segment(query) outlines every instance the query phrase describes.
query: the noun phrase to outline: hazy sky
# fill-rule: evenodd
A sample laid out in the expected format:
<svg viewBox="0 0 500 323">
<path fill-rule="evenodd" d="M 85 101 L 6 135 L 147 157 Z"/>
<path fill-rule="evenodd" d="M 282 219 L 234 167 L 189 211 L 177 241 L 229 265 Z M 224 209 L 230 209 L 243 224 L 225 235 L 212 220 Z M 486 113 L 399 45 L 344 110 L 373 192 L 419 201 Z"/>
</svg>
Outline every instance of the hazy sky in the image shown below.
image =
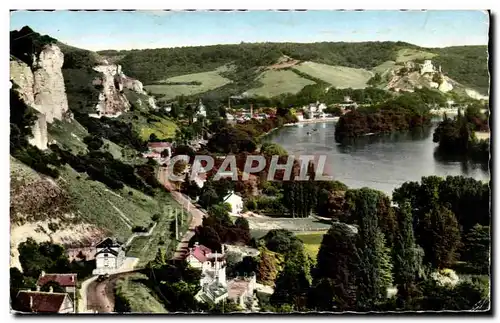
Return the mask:
<svg viewBox="0 0 500 323">
<path fill-rule="evenodd" d="M 403 41 L 426 47 L 441 47 L 457 45 L 486 45 L 488 41 L 488 29 L 489 19 L 487 13 L 482 11 L 305 11 L 285 12 L 273 11 L 217 12 L 202 11 L 192 12 L 140 11 L 134 12 L 112 11 L 88 12 L 82 11 L 74 12 L 68 11 L 42 12 L 17 11 L 11 13 L 11 30 L 28 25 L 40 34 L 47 34 L 71 45 L 92 50 L 113 49 L 136 49 L 251 42 L 300 42 L 345 41 L 351 42 L 368 41 Z"/>
</svg>

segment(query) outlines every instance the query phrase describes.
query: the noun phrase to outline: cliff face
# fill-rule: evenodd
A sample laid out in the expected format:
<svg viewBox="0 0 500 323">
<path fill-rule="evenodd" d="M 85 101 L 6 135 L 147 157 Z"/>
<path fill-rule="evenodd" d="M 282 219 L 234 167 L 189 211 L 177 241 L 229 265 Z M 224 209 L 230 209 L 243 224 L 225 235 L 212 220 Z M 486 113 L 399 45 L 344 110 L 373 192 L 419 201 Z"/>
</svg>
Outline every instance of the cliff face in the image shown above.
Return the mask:
<svg viewBox="0 0 500 323">
<path fill-rule="evenodd" d="M 31 68 L 25 63 L 15 59 L 10 61 L 10 79 L 19 86 L 18 91 L 26 104 L 38 111 L 38 118 L 32 129 L 33 134 L 33 138 L 30 138 L 30 143 L 36 146 L 40 149 L 47 149 L 47 123 L 52 123 L 55 119 L 60 120 L 71 117 L 68 111 L 68 103 L 61 69 L 64 61 L 64 57 L 60 49 L 55 45 L 48 45 L 42 50 L 38 56 L 33 58 L 33 67 Z"/>
<path fill-rule="evenodd" d="M 94 80 L 94 84 L 102 86 L 102 91 L 99 98 L 99 102 L 96 107 L 97 116 L 117 116 L 124 112 L 128 111 L 130 107 L 130 103 L 129 102 L 123 93 L 123 76 L 120 65 L 99 65 L 94 67 L 94 70 L 101 73 L 101 78 Z"/>
</svg>

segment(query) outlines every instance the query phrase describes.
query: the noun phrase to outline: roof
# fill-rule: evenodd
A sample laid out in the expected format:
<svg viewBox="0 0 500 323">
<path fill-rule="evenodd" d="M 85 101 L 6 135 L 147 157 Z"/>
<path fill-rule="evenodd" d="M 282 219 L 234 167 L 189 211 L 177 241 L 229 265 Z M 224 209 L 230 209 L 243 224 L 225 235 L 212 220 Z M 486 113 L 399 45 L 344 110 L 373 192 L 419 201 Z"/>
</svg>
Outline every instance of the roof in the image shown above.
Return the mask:
<svg viewBox="0 0 500 323">
<path fill-rule="evenodd" d="M 228 293 L 228 298 L 232 299 L 236 299 L 244 294 L 248 291 L 250 283 L 249 281 L 241 279 L 233 279 L 227 283 Z"/>
<path fill-rule="evenodd" d="M 107 237 L 96 245 L 96 248 L 102 248 L 117 247 L 121 247 L 121 245 L 117 240 L 113 238 Z"/>
<path fill-rule="evenodd" d="M 227 196 L 225 196 L 223 200 L 224 202 L 226 201 L 234 196 L 238 197 L 238 199 L 242 199 L 242 197 L 235 193 L 234 192 L 230 192 Z"/>
<path fill-rule="evenodd" d="M 208 258 L 207 255 L 213 252 L 208 248 L 202 245 L 198 245 L 193 248 L 194 249 L 190 251 L 190 255 L 191 255 L 197 259 L 198 261 L 202 262 L 202 263 L 207 261 Z"/>
<path fill-rule="evenodd" d="M 72 287 L 76 286 L 77 274 L 72 273 L 64 274 L 44 274 L 42 273 L 37 282 L 37 286 L 42 286 L 46 284 L 51 281 L 56 282 L 61 286 L 64 287 Z"/>
<path fill-rule="evenodd" d="M 172 143 L 168 142 L 149 142 L 147 145 L 148 147 L 153 148 L 165 148 L 172 147 Z"/>
<path fill-rule="evenodd" d="M 19 291 L 16 298 L 16 306 L 17 310 L 24 312 L 58 313 L 63 303 L 65 298 L 69 294 L 65 293 L 56 293 L 33 291 Z"/>
<path fill-rule="evenodd" d="M 100 250 L 94 255 L 98 256 L 96 255 L 104 253 L 109 253 L 115 256 L 119 255 L 117 251 L 110 248 L 104 248 Z"/>
</svg>

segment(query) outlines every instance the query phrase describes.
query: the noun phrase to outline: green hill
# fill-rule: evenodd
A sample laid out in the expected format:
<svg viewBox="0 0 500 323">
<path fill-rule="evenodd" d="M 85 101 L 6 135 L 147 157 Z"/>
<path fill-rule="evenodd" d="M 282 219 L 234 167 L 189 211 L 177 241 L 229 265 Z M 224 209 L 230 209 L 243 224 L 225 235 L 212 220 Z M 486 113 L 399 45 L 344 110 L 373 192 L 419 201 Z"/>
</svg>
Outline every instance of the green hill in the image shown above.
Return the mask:
<svg viewBox="0 0 500 323">
<path fill-rule="evenodd" d="M 489 84 L 486 46 L 466 46 L 443 48 L 423 48 L 403 42 L 364 42 L 356 43 L 334 42 L 323 42 L 319 43 L 254 43 L 250 44 L 202 46 L 124 51 L 100 51 L 100 55 L 121 64 L 130 76 L 140 79 L 147 85 L 152 92 L 160 96 L 165 93 L 164 88 L 155 88 L 158 81 L 173 80 L 180 76 L 180 80 L 202 83 L 177 93 L 186 95 L 195 94 L 207 94 L 214 96 L 236 95 L 246 92 L 250 94 L 269 96 L 297 92 L 296 86 L 312 84 L 290 73 L 268 73 L 263 70 L 279 61 L 284 56 L 299 61 L 297 65 L 290 67 L 340 88 L 352 87 L 357 88 L 364 87 L 369 78 L 369 74 L 374 72 L 383 73 L 391 69 L 396 64 L 402 64 L 408 60 L 419 62 L 425 59 L 432 59 L 436 65 L 441 65 L 444 73 L 455 81 L 487 95 Z M 211 73 L 221 66 L 229 64 L 235 65 L 235 69 L 218 74 L 232 82 L 224 84 L 206 80 L 206 73 Z M 168 97 L 172 96 L 174 92 L 168 90 Z"/>
</svg>

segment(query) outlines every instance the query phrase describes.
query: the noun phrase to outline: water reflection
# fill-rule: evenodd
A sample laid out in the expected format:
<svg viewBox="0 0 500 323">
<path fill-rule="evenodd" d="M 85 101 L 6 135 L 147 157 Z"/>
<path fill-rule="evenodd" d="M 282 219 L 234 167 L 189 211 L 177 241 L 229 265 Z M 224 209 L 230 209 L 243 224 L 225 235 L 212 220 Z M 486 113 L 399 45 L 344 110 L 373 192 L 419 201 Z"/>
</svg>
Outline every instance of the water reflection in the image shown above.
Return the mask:
<svg viewBox="0 0 500 323">
<path fill-rule="evenodd" d="M 368 186 L 391 194 L 392 190 L 407 181 L 419 181 L 422 176 L 436 175 L 445 177 L 449 175 L 461 175 L 473 177 L 482 180 L 489 180 L 488 166 L 462 160 L 458 160 L 436 153 L 436 144 L 431 140 L 435 125 L 409 131 L 389 134 L 368 136 L 347 140 L 341 144 L 337 143 L 334 138 L 335 123 L 320 123 L 286 127 L 271 134 L 264 140 L 275 142 L 283 146 L 290 154 L 297 155 L 303 154 L 316 155 L 322 154 L 327 156 L 327 163 L 325 167 L 334 178 L 343 182 L 350 187 L 356 188 Z"/>
</svg>

